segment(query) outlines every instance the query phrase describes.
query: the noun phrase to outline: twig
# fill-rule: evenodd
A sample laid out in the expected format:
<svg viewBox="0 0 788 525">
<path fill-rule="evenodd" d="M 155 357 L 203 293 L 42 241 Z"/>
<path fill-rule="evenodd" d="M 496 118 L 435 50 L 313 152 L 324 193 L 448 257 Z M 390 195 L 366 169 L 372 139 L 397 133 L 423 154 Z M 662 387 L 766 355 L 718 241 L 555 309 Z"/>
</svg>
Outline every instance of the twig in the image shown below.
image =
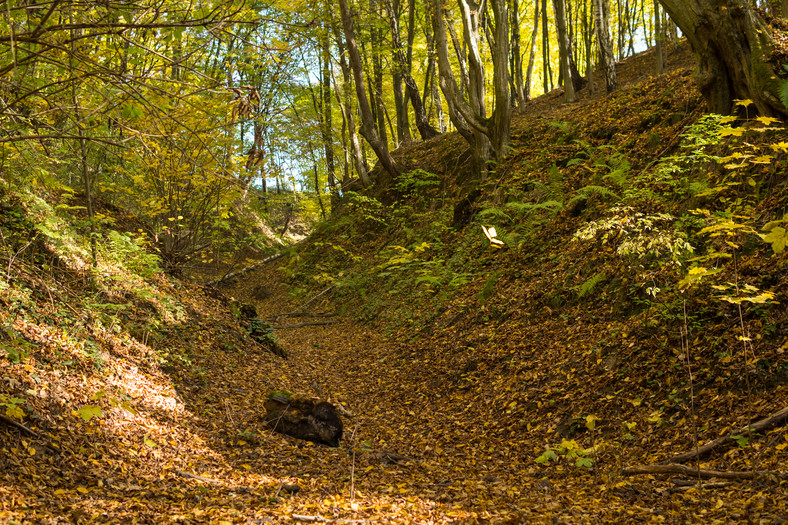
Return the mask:
<svg viewBox="0 0 788 525">
<path fill-rule="evenodd" d="M 300 309 L 303 310 L 312 302 L 335 287 L 335 285 L 331 285 L 304 303 L 300 306 Z"/>
<path fill-rule="evenodd" d="M 702 469 L 697 469 L 679 464 L 668 464 L 664 465 L 651 465 L 637 466 L 623 469 L 622 475 L 629 476 L 648 474 L 680 474 L 692 477 L 729 479 L 740 480 L 754 479 L 760 477 L 774 476 L 788 479 L 788 472 L 784 471 L 759 471 L 755 472 L 751 471 L 746 472 L 728 471 L 717 471 Z"/>
<path fill-rule="evenodd" d="M 355 474 L 356 446 L 355 448 L 356 440 L 356 433 L 358 428 L 358 424 L 356 424 L 353 431 L 350 442 L 353 443 L 352 452 L 351 475 L 351 502 L 353 502 L 355 497 Z"/>
<path fill-rule="evenodd" d="M 34 437 L 38 438 L 39 434 L 22 424 L 0 413 L 0 421 L 1 421 L 7 424 L 15 427 L 25 432 Z"/>
<path fill-rule="evenodd" d="M 222 483 L 222 481 L 193 474 L 179 470 L 174 471 L 179 475 L 183 477 L 205 482 L 209 483 L 220 484 Z"/>
<path fill-rule="evenodd" d="M 264 259 L 254 264 L 241 269 L 235 272 L 225 274 L 225 275 L 220 278 L 204 283 L 207 285 L 215 285 L 232 278 L 249 272 L 261 266 L 284 256 L 288 252 L 280 252 Z M 289 246 L 293 247 L 303 242 L 303 240 Z"/>
<path fill-rule="evenodd" d="M 338 320 L 326 320 L 324 321 L 318 321 L 306 322 L 288 325 L 276 325 L 272 327 L 276 330 L 288 329 L 295 328 L 299 328 L 309 326 L 317 326 L 335 324 L 339 322 Z"/>
<path fill-rule="evenodd" d="M 325 518 L 321 516 L 317 515 L 304 515 L 294 514 L 290 516 L 295 520 L 308 522 L 331 523 L 344 524 L 348 524 L 367 523 L 367 520 L 361 519 L 343 519 Z"/>
<path fill-rule="evenodd" d="M 269 317 L 265 320 L 273 321 L 277 320 L 281 318 L 304 317 L 316 317 L 321 318 L 336 317 L 338 314 L 325 312 L 314 313 L 299 311 L 295 311 L 274 315 Z"/>
<path fill-rule="evenodd" d="M 668 490 L 669 493 L 673 493 L 686 491 L 694 489 L 698 489 L 707 490 L 725 488 L 734 484 L 731 482 L 722 482 L 714 483 L 698 484 L 698 481 L 692 480 L 685 484 L 678 485 Z"/>
<path fill-rule="evenodd" d="M 744 434 L 749 430 L 757 432 L 771 428 L 779 424 L 788 419 L 788 406 L 769 416 L 750 425 L 738 429 L 727 435 L 714 440 L 692 451 L 686 452 L 660 462 L 660 464 L 675 463 L 682 463 L 690 459 L 697 457 L 701 457 L 716 448 L 728 442 L 735 443 L 733 436 Z"/>
</svg>

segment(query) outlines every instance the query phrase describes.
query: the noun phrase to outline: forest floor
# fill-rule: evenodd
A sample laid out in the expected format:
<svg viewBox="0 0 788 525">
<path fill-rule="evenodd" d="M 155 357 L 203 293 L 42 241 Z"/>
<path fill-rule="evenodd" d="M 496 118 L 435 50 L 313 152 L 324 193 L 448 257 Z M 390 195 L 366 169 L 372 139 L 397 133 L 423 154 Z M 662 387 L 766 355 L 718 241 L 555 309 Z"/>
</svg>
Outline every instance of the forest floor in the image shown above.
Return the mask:
<svg viewBox="0 0 788 525">
<path fill-rule="evenodd" d="M 25 417 L 0 420 L 0 523 L 571 523 L 786 523 L 788 486 L 784 477 L 788 440 L 785 427 L 771 426 L 749 450 L 727 444 L 699 463 L 700 468 L 734 472 L 733 479 L 718 479 L 700 491 L 698 479 L 685 473 L 636 475 L 623 469 L 654 464 L 691 449 L 693 427 L 700 441 L 709 441 L 788 406 L 788 386 L 783 382 L 749 395 L 717 383 L 698 386 L 698 421 L 694 428 L 684 385 L 680 362 L 649 345 L 663 336 L 642 328 L 641 319 L 621 320 L 602 307 L 590 312 L 583 304 L 545 314 L 527 310 L 529 294 L 544 283 L 513 283 L 513 297 L 526 297 L 515 314 L 498 323 L 475 324 L 469 308 L 455 302 L 442 312 L 420 312 L 435 321 L 417 340 L 403 330 L 386 338 L 378 326 L 335 314 L 338 306 L 325 295 L 309 302 L 293 300 L 279 260 L 229 282 L 222 296 L 190 282 L 158 276 L 153 294 L 108 317 L 72 306 L 75 297 L 87 297 L 107 312 L 129 298 L 110 286 L 100 294 L 75 277 L 9 267 L 31 292 L 25 296 L 11 285 L 0 288 L 0 320 L 14 330 L 0 335 L 3 348 L 21 344 L 26 349 L 24 358 L 0 360 L 0 407 L 22 409 Z M 343 439 L 338 449 L 304 442 L 267 431 L 262 418 L 267 393 L 284 390 L 331 400 L 345 408 Z M 232 312 L 228 296 L 256 306 L 259 316 L 272 321 L 286 360 L 250 340 Z M 557 90 L 528 104 L 530 117 L 572 120 L 579 107 L 561 105 Z M 622 63 L 619 73 L 624 91 L 649 78 L 654 59 L 648 54 Z M 667 363 L 679 370 L 655 384 L 643 384 L 637 372 Z M 667 61 L 676 75 L 688 79 L 692 60 L 686 49 L 678 49 Z M 656 388 L 674 391 L 674 405 L 660 405 Z M 155 315 L 162 318 L 157 330 L 135 330 Z M 788 341 L 769 350 L 773 359 L 782 360 Z M 557 453 L 556 461 L 536 462 L 548 449 Z M 589 413 L 598 417 L 599 430 L 587 427 Z M 601 100 L 600 86 L 595 97 L 580 101 L 585 106 Z M 544 279 L 550 280 L 550 261 L 543 261 Z M 602 336 L 611 343 L 602 350 L 597 346 Z M 747 480 L 753 470 L 770 472 Z M 93 418 L 85 407 L 102 408 Z"/>
</svg>

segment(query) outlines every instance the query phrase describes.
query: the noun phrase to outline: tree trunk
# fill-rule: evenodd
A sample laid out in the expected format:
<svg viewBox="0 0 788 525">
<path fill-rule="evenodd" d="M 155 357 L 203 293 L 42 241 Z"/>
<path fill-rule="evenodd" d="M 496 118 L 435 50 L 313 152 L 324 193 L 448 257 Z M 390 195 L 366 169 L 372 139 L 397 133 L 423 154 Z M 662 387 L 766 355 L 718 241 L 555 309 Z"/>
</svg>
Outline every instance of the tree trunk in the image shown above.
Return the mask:
<svg viewBox="0 0 788 525">
<path fill-rule="evenodd" d="M 531 96 L 530 97 L 535 59 L 536 40 L 538 36 L 540 8 L 540 0 L 535 0 L 535 5 L 534 22 L 531 36 L 529 54 L 529 60 L 526 74 L 524 91 L 526 101 L 530 100 Z"/>
<path fill-rule="evenodd" d="M 514 80 L 513 92 L 515 96 L 516 104 L 518 108 L 522 108 L 527 99 L 524 90 L 523 63 L 521 49 L 520 19 L 519 14 L 519 0 L 512 0 L 512 11 L 511 15 L 512 33 L 511 39 L 512 57 L 512 76 Z"/>
<path fill-rule="evenodd" d="M 344 32 L 351 68 L 355 82 L 357 98 L 359 103 L 362 121 L 360 131 L 375 152 L 381 164 L 393 179 L 397 178 L 400 173 L 396 163 L 389 152 L 386 142 L 381 139 L 375 129 L 373 114 L 364 87 L 364 82 L 361 59 L 355 38 L 352 18 L 348 7 L 347 0 L 339 0 Z"/>
<path fill-rule="evenodd" d="M 469 87 L 467 101 L 460 91 L 449 60 L 447 37 L 439 0 L 432 0 L 434 37 L 438 60 L 441 87 L 448 104 L 450 118 L 462 136 L 471 144 L 474 161 L 474 170 L 483 178 L 488 168 L 487 162 L 493 149 L 498 160 L 503 159 L 509 142 L 509 131 L 511 111 L 508 73 L 509 33 L 506 0 L 491 0 L 495 24 L 495 46 L 493 50 L 493 83 L 495 95 L 495 105 L 492 118 L 487 119 L 486 115 L 483 67 L 479 50 L 480 5 L 470 0 L 460 0 L 464 31 L 464 40 L 469 53 Z"/>
<path fill-rule="evenodd" d="M 600 65 L 604 74 L 607 93 L 611 93 L 617 89 L 617 84 L 615 64 L 613 52 L 613 45 L 610 38 L 609 23 L 609 0 L 593 0 L 594 10 L 594 21 L 600 57 Z"/>
<path fill-rule="evenodd" d="M 543 78 L 544 92 L 547 93 L 553 88 L 552 70 L 550 64 L 549 30 L 547 24 L 548 19 L 547 14 L 547 0 L 542 0 L 542 47 L 543 69 Z"/>
<path fill-rule="evenodd" d="M 765 61 L 774 47 L 769 29 L 764 21 L 754 10 L 746 0 L 660 0 L 661 4 L 688 39 L 696 58 L 695 79 L 711 111 L 725 115 L 732 111 L 735 99 L 751 99 L 761 115 L 788 114 L 788 110 L 781 103 L 777 92 L 779 85 L 773 66 Z"/>
<path fill-rule="evenodd" d="M 595 95 L 595 88 L 593 72 L 592 36 L 593 26 L 593 15 L 588 13 L 586 1 L 583 4 L 583 18 L 582 22 L 584 43 L 585 47 L 586 73 L 586 80 L 589 86 L 589 91 L 591 95 Z"/>
<path fill-rule="evenodd" d="M 557 36 L 559 45 L 559 61 L 565 92 L 565 102 L 569 103 L 573 103 L 577 101 L 572 77 L 569 64 L 571 50 L 569 44 L 569 37 L 567 33 L 565 7 L 564 0 L 553 0 Z"/>
<path fill-rule="evenodd" d="M 654 26 L 655 36 L 656 58 L 656 71 L 657 75 L 662 75 L 664 71 L 663 40 L 661 24 L 661 14 L 658 0 L 654 0 Z"/>
<path fill-rule="evenodd" d="M 354 167 L 363 187 L 367 187 L 371 186 L 371 181 L 368 174 L 367 165 L 365 161 L 362 148 L 356 132 L 355 120 L 353 115 L 354 111 L 351 102 L 352 81 L 350 68 L 345 58 L 344 47 L 339 36 L 338 32 L 335 32 L 335 38 L 339 48 L 340 64 L 343 74 L 343 90 L 344 104 L 342 104 L 343 114 L 344 119 L 347 123 L 350 141 L 350 155 L 352 158 Z M 347 188 L 350 183 L 347 177 L 343 182 L 343 188 Z"/>
<path fill-rule="evenodd" d="M 328 29 L 325 27 L 325 31 L 321 38 L 321 46 L 322 76 L 321 89 L 323 116 L 322 120 L 321 131 L 327 170 L 327 179 L 330 191 L 330 200 L 332 208 L 339 203 L 339 192 L 336 184 L 334 150 L 333 143 L 331 91 L 330 50 Z"/>
<path fill-rule="evenodd" d="M 402 50 L 402 45 L 399 33 L 398 20 L 392 15 L 390 15 L 389 21 L 392 34 L 392 46 L 394 51 L 395 69 L 399 74 L 404 82 L 406 87 L 407 93 L 413 107 L 416 118 L 416 124 L 422 139 L 426 140 L 440 134 L 429 123 L 419 91 L 415 81 L 410 74 L 406 58 Z M 384 0 L 386 8 L 390 13 L 394 11 L 391 0 Z M 404 106 L 405 113 L 407 111 L 407 102 Z M 410 138 L 409 131 L 406 137 Z M 407 123 L 407 117 L 404 122 Z"/>
<path fill-rule="evenodd" d="M 493 87 L 495 95 L 495 105 L 492 117 L 492 126 L 490 138 L 496 158 L 499 162 L 505 157 L 510 141 L 511 105 L 511 93 L 509 89 L 509 77 L 508 60 L 510 47 L 509 42 L 509 18 L 507 0 L 490 0 L 490 5 L 492 9 L 495 23 L 494 33 L 493 64 Z"/>
</svg>

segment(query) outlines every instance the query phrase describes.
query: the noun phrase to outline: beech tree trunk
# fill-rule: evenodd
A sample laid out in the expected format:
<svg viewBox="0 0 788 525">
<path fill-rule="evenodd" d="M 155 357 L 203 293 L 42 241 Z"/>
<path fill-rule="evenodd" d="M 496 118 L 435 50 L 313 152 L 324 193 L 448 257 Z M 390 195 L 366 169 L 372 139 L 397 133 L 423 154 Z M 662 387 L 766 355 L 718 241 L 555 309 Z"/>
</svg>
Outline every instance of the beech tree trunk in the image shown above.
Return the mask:
<svg viewBox="0 0 788 525">
<path fill-rule="evenodd" d="M 566 16 L 564 0 L 553 0 L 555 15 L 555 21 L 560 53 L 559 60 L 565 93 L 565 102 L 570 103 L 576 102 L 575 90 L 569 63 L 571 50 L 566 25 Z"/>
<path fill-rule="evenodd" d="M 441 88 L 448 103 L 450 118 L 461 135 L 471 144 L 475 171 L 483 178 L 488 168 L 487 163 L 493 151 L 497 160 L 502 160 L 509 145 L 510 131 L 511 101 L 509 87 L 509 21 L 506 0 L 490 0 L 495 20 L 494 47 L 492 51 L 493 73 L 493 85 L 495 96 L 495 104 L 491 118 L 487 118 L 485 103 L 484 71 L 478 44 L 482 5 L 470 0 L 459 0 L 464 28 L 464 41 L 469 55 L 468 62 L 469 87 L 467 101 L 458 87 L 449 57 L 447 36 L 442 14 L 441 0 L 432 0 L 432 18 Z"/>
<path fill-rule="evenodd" d="M 524 92 L 525 90 L 525 100 L 528 101 L 532 98 L 530 97 L 531 90 L 535 60 L 536 40 L 538 36 L 540 9 L 540 0 L 535 0 L 534 22 L 529 47 L 529 60 L 526 73 Z"/>
<path fill-rule="evenodd" d="M 513 80 L 512 92 L 514 93 L 517 107 L 522 108 L 527 99 L 524 90 L 523 63 L 521 49 L 520 23 L 519 12 L 519 0 L 512 0 L 511 23 L 511 27 L 512 69 L 511 76 Z"/>
<path fill-rule="evenodd" d="M 695 79 L 711 111 L 727 115 L 733 110 L 734 99 L 750 99 L 762 115 L 788 114 L 777 95 L 778 81 L 773 66 L 765 61 L 773 47 L 769 29 L 764 21 L 755 11 L 747 0 L 659 0 L 665 10 L 686 36 L 696 57 Z"/>
<path fill-rule="evenodd" d="M 607 93 L 611 93 L 617 89 L 617 84 L 614 55 L 613 54 L 613 44 L 610 37 L 609 24 L 610 17 L 609 8 L 609 0 L 593 0 L 594 16 L 594 20 L 600 59 L 600 65 L 604 75 Z"/>
<path fill-rule="evenodd" d="M 392 46 L 394 51 L 395 69 L 395 74 L 399 74 L 406 87 L 407 96 L 403 109 L 407 115 L 407 100 L 409 99 L 414 109 L 416 124 L 422 140 L 426 140 L 439 134 L 439 132 L 430 125 L 417 85 L 411 75 L 407 61 L 402 49 L 402 44 L 399 33 L 398 21 L 394 12 L 391 0 L 384 0 L 386 8 L 390 14 L 389 18 L 392 35 Z M 410 134 L 408 130 L 407 139 L 410 139 Z M 403 118 L 406 125 L 407 125 L 407 118 Z M 400 117 L 398 116 L 398 125 L 400 122 Z"/>
</svg>

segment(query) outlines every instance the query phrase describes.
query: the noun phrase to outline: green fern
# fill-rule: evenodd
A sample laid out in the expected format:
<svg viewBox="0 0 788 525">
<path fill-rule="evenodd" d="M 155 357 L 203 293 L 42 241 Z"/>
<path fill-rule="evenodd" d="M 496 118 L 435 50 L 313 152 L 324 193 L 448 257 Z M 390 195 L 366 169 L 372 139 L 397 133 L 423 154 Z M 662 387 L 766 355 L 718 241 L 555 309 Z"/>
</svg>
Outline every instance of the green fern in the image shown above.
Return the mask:
<svg viewBox="0 0 788 525">
<path fill-rule="evenodd" d="M 598 195 L 604 198 L 613 198 L 616 200 L 621 200 L 621 197 L 606 187 L 589 185 L 582 188 L 578 191 L 577 195 L 568 202 L 566 206 L 570 208 L 579 201 L 586 200 L 595 195 Z"/>
<path fill-rule="evenodd" d="M 513 222 L 513 218 L 509 215 L 502 209 L 498 207 L 493 206 L 484 209 L 477 214 L 477 218 L 480 220 L 490 221 L 488 222 L 502 221 L 505 223 L 509 223 Z"/>
<path fill-rule="evenodd" d="M 779 97 L 782 104 L 788 109 L 788 81 L 782 80 L 779 86 Z"/>
<path fill-rule="evenodd" d="M 604 273 L 597 273 L 587 280 L 581 285 L 576 288 L 578 292 L 578 298 L 581 299 L 592 292 L 598 283 L 606 277 Z"/>
</svg>

